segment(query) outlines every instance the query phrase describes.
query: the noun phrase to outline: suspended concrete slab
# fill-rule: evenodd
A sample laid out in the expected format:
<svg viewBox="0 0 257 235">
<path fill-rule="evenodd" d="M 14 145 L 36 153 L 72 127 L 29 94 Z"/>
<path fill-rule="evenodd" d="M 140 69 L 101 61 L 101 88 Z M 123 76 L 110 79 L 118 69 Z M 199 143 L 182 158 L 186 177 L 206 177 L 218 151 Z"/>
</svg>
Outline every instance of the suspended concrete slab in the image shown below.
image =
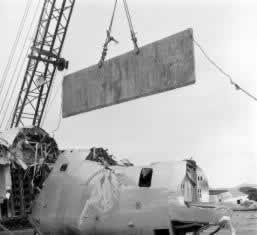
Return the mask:
<svg viewBox="0 0 257 235">
<path fill-rule="evenodd" d="M 140 53 L 137 55 L 132 51 L 106 61 L 101 69 L 95 65 L 68 75 L 64 77 L 63 84 L 63 117 L 67 117 L 127 101 L 146 96 L 174 89 L 195 83 L 195 71 L 192 30 L 188 29 L 177 34 L 144 46 L 140 48 Z"/>
</svg>

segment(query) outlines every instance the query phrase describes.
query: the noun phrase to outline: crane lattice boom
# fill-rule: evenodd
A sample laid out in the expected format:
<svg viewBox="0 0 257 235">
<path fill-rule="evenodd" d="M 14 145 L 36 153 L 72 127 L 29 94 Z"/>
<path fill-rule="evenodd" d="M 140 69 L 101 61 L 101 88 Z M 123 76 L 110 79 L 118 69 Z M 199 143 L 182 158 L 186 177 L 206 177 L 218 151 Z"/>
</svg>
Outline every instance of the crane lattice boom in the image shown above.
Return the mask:
<svg viewBox="0 0 257 235">
<path fill-rule="evenodd" d="M 43 6 L 39 20 L 38 26 L 36 32 L 28 59 L 26 70 L 13 115 L 11 123 L 11 127 L 15 127 L 27 125 L 40 126 L 40 125 L 55 73 L 57 69 L 62 70 L 68 67 L 68 62 L 64 59 L 60 57 L 63 45 L 73 8 L 75 0 L 45 0 Z"/>
</svg>

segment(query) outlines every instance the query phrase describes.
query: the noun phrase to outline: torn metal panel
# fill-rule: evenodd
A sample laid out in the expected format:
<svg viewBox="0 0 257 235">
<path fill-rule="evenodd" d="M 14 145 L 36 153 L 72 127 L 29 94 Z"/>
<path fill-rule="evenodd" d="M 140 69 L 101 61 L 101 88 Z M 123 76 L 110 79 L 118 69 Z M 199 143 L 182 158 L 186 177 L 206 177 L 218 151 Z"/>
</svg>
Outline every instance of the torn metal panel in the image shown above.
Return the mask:
<svg viewBox="0 0 257 235">
<path fill-rule="evenodd" d="M 6 199 L 6 194 L 8 190 L 11 190 L 12 185 L 11 178 L 10 165 L 0 165 L 0 203 L 3 203 L 3 200 Z"/>
<path fill-rule="evenodd" d="M 64 77 L 63 86 L 63 117 L 66 117 L 120 103 L 142 97 L 174 89 L 195 83 L 195 71 L 192 35 L 192 30 L 188 29 L 172 36 L 163 39 L 147 45 L 140 48 L 140 52 L 138 56 L 132 51 L 109 60 L 105 62 L 101 69 L 96 65 L 90 67 L 68 75 Z"/>
<path fill-rule="evenodd" d="M 6 165 L 10 164 L 10 162 L 8 156 L 8 150 L 6 146 L 1 144 L 0 142 L 0 165 Z"/>
<path fill-rule="evenodd" d="M 26 213 L 30 212 L 31 207 L 31 203 L 35 194 L 38 193 L 43 186 L 43 183 L 48 176 L 51 170 L 51 164 L 55 162 L 59 153 L 58 147 L 54 139 L 48 135 L 49 134 L 39 127 L 24 127 L 20 128 L 16 128 L 10 129 L 4 132 L 0 133 L 0 181 L 0 199 L 5 197 L 6 190 L 6 186 L 11 193 L 10 204 L 12 209 L 8 208 L 8 214 L 10 209 L 13 216 L 23 215 Z M 6 158 L 11 164 L 11 173 L 10 170 L 10 165 L 7 165 L 8 168 L 4 168 L 1 163 L 5 163 Z"/>
<path fill-rule="evenodd" d="M 23 128 L 13 128 L 9 129 L 0 133 L 0 144 L 5 146 L 8 147 L 12 144 L 17 135 L 22 129 Z"/>
<path fill-rule="evenodd" d="M 134 165 L 127 159 L 124 159 L 117 161 L 114 156 L 108 153 L 108 149 L 105 149 L 101 147 L 98 148 L 94 147 L 92 148 L 91 148 L 89 153 L 85 159 L 86 160 L 88 160 L 98 162 L 106 166 L 115 166 L 113 165 L 125 166 L 129 167 Z"/>
<path fill-rule="evenodd" d="M 0 133 L 0 146 L 6 147 L 11 154 L 10 159 L 17 163 L 19 165 L 25 170 L 29 166 L 39 162 L 40 159 L 47 160 L 47 162 L 51 163 L 55 162 L 59 151 L 56 143 L 54 139 L 49 136 L 44 130 L 38 127 L 24 127 L 20 128 L 12 128 L 4 132 Z M 34 158 L 37 156 L 37 159 Z"/>
<path fill-rule="evenodd" d="M 11 178 L 10 165 L 9 154 L 8 150 L 6 146 L 0 143 L 0 204 L 2 204 L 4 199 L 6 199 L 6 193 L 11 190 L 12 184 Z"/>
<path fill-rule="evenodd" d="M 49 134 L 39 127 L 26 128 L 28 127 L 20 128 L 16 135 L 13 139 L 10 147 L 9 148 L 12 153 L 16 153 L 24 160 L 27 165 L 32 165 L 39 162 L 40 158 L 41 159 L 45 160 L 50 163 L 56 162 L 55 161 L 59 152 L 58 147 L 54 139 L 48 135 Z"/>
</svg>

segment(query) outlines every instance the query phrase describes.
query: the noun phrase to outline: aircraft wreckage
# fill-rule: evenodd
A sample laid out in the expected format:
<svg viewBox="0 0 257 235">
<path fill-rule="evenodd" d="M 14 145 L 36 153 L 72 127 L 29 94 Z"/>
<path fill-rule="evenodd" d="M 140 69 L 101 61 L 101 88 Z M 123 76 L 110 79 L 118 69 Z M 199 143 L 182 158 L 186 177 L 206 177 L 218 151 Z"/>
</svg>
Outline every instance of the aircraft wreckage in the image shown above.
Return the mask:
<svg viewBox="0 0 257 235">
<path fill-rule="evenodd" d="M 60 56 L 71 14 L 75 1 L 53 1 L 45 0 L 40 17 L 37 32 L 34 39 L 28 58 L 28 65 L 10 124 L 10 129 L 0 134 L 0 188 L 1 220 L 0 227 L 8 233 L 17 228 L 33 227 L 35 234 L 43 235 L 94 235 L 127 234 L 180 235 L 191 234 L 198 235 L 204 232 L 214 234 L 223 228 L 228 228 L 233 235 L 235 231 L 230 220 L 231 212 L 228 208 L 209 202 L 209 186 L 204 172 L 192 159 L 176 162 L 157 163 L 146 166 L 135 166 L 126 159 L 118 161 L 103 148 L 92 148 L 88 150 L 59 150 L 55 140 L 40 127 L 48 96 L 56 69 L 60 71 L 68 68 L 68 62 Z M 151 95 L 190 85 L 195 83 L 195 72 L 193 38 L 193 31 L 189 29 L 139 48 L 132 27 L 131 34 L 135 50 L 105 61 L 108 44 L 114 39 L 110 34 L 110 26 L 99 64 L 81 70 L 65 76 L 63 81 L 62 116 L 66 117 Z M 124 6 L 128 20 L 130 20 L 127 3 L 123 0 Z M 25 123 L 31 123 L 33 127 L 26 127 Z"/>
<path fill-rule="evenodd" d="M 118 161 L 103 148 L 93 148 L 89 150 L 68 150 L 60 151 L 54 139 L 43 130 L 37 127 L 17 128 L 0 134 L 1 164 L 1 211 L 3 220 L 2 224 L 12 229 L 13 224 L 8 224 L 8 215 L 24 216 L 24 220 L 19 220 L 19 223 L 29 223 L 22 228 L 32 226 L 41 234 L 119 234 L 125 232 L 138 232 L 144 234 L 184 234 L 191 232 L 198 234 L 207 229 L 211 229 L 214 233 L 226 226 L 234 233 L 230 220 L 231 211 L 224 207 L 208 203 L 209 199 L 209 188 L 207 179 L 202 169 L 192 160 L 188 160 L 175 162 L 155 163 L 148 166 L 135 166 L 126 159 Z"/>
</svg>

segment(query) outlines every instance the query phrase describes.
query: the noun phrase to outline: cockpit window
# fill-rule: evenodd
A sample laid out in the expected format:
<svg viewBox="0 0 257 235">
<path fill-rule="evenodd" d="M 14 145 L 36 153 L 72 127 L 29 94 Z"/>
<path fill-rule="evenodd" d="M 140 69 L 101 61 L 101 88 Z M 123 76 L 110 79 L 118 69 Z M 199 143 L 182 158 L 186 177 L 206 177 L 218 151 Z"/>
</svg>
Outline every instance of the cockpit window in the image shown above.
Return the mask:
<svg viewBox="0 0 257 235">
<path fill-rule="evenodd" d="M 196 177 L 198 178 L 198 181 L 202 181 L 203 179 L 203 177 L 201 176 Z"/>
<path fill-rule="evenodd" d="M 150 187 L 151 185 L 153 170 L 152 168 L 142 168 L 140 175 L 139 182 L 139 187 Z"/>
<path fill-rule="evenodd" d="M 170 229 L 155 229 L 154 231 L 154 235 L 170 235 L 169 230 Z"/>
<path fill-rule="evenodd" d="M 66 163 L 64 164 L 62 164 L 60 168 L 60 171 L 64 171 L 63 172 L 67 170 L 68 164 Z"/>
</svg>

